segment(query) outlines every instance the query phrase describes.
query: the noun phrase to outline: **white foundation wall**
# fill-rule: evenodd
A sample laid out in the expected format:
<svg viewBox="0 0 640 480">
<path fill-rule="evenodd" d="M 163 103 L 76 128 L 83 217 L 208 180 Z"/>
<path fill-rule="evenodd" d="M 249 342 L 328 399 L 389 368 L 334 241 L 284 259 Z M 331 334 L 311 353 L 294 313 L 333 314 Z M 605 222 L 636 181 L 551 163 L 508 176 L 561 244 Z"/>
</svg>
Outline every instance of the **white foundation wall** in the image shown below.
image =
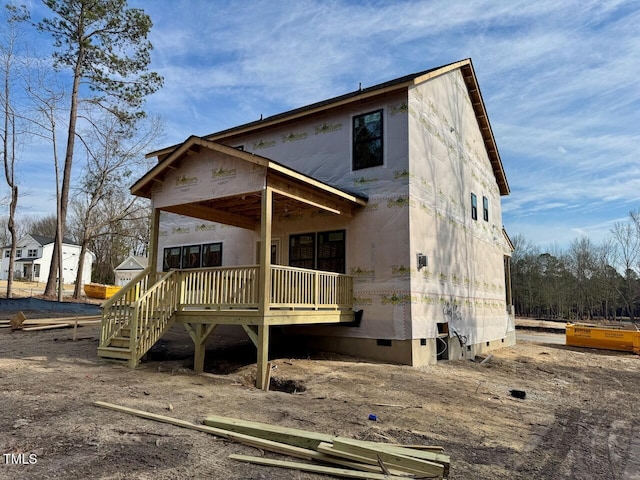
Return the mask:
<svg viewBox="0 0 640 480">
<path fill-rule="evenodd" d="M 409 198 L 411 266 L 407 274 L 411 281 L 410 305 L 412 313 L 412 334 L 414 338 L 435 338 L 438 333 L 438 323 L 448 323 L 451 338 L 457 332 L 468 346 L 504 338 L 510 330 L 505 295 L 504 255 L 509 251 L 502 232 L 500 194 L 463 78 L 459 71 L 454 71 L 409 89 L 409 124 L 410 194 Z M 418 271 L 417 253 L 427 255 L 427 266 Z M 471 215 L 471 193 L 477 197 L 477 221 Z M 483 196 L 489 200 L 489 220 L 483 219 Z"/>
</svg>

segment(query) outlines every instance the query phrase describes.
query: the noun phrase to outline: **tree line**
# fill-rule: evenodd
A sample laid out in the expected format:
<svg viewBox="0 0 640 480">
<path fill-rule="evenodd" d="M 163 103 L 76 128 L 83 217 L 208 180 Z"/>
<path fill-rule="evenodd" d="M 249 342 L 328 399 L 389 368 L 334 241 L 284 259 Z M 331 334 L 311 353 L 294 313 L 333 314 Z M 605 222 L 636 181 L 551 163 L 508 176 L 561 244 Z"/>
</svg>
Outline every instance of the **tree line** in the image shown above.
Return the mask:
<svg viewBox="0 0 640 480">
<path fill-rule="evenodd" d="M 615 320 L 627 319 L 634 321 L 640 316 L 640 210 L 630 212 L 627 220 L 615 222 L 609 236 L 597 245 L 586 237 L 577 238 L 565 249 L 555 247 L 544 251 L 530 242 L 522 235 L 516 235 L 512 240 L 515 249 L 511 259 L 511 277 L 515 314 L 520 316 L 555 319 L 580 320 L 599 318 Z"/>
<path fill-rule="evenodd" d="M 114 267 L 129 254 L 142 254 L 148 239 L 149 205 L 128 194 L 129 184 L 150 166 L 143 155 L 163 132 L 160 119 L 148 118 L 143 108 L 146 97 L 162 87 L 163 78 L 149 70 L 152 46 L 147 37 L 153 23 L 142 9 L 128 8 L 127 0 L 42 0 L 48 14 L 36 22 L 25 5 L 8 4 L 4 11 L 4 21 L 0 26 L 0 139 L 7 192 L 1 203 L 8 205 L 7 215 L 0 215 L 3 245 L 11 248 L 6 296 L 11 296 L 17 242 L 25 233 L 38 234 L 54 238 L 54 251 L 44 296 L 61 296 L 62 289 L 57 280 L 62 277 L 62 240 L 68 238 L 81 246 L 80 262 L 89 249 L 97 256 L 92 281 L 112 284 Z M 20 214 L 22 153 L 33 142 L 47 147 L 46 161 L 55 185 L 55 214 L 41 218 L 30 218 Z M 79 298 L 83 267 L 78 268 L 74 297 Z M 44 53 L 37 51 L 34 38 L 49 46 Z"/>
</svg>

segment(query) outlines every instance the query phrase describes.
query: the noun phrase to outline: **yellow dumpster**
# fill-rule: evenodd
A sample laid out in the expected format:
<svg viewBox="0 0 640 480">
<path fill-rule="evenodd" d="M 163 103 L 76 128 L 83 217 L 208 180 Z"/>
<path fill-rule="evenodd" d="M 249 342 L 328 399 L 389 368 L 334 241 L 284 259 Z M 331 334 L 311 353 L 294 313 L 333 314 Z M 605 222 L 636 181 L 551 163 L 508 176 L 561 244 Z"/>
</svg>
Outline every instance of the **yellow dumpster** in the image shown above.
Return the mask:
<svg viewBox="0 0 640 480">
<path fill-rule="evenodd" d="M 95 284 L 84 284 L 84 289 L 86 296 L 93 298 L 104 299 L 110 298 L 112 296 L 118 291 L 120 290 L 120 286 L 105 285 Z"/>
<path fill-rule="evenodd" d="M 566 324 L 566 345 L 592 348 L 633 352 L 640 353 L 640 332 L 631 330 L 626 330 L 619 328 L 609 328 L 597 327 L 589 325 L 573 324 Z"/>
</svg>

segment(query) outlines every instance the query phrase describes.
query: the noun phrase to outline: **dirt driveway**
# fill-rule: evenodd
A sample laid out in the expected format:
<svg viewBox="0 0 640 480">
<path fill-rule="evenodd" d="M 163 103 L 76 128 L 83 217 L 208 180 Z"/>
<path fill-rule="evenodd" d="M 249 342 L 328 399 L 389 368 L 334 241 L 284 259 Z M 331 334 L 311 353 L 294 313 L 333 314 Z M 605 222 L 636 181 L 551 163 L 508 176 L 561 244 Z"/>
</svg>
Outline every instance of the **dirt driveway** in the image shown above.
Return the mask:
<svg viewBox="0 0 640 480">
<path fill-rule="evenodd" d="M 221 345 L 221 337 L 214 337 L 209 343 L 207 373 L 198 376 L 190 370 L 192 348 L 188 335 L 177 329 L 155 349 L 149 360 L 134 370 L 97 359 L 98 327 L 82 327 L 73 343 L 71 330 L 8 333 L 7 328 L 0 331 L 0 479 L 175 479 L 198 478 L 229 479 L 321 479 L 325 476 L 238 463 L 227 458 L 230 453 L 260 455 L 256 449 L 217 439 L 209 435 L 101 409 L 91 403 L 100 400 L 196 422 L 211 413 L 354 438 L 414 444 L 442 444 L 451 458 L 452 479 L 640 479 L 640 356 L 525 342 L 498 352 L 487 362 L 451 361 L 422 369 L 363 362 L 350 358 L 286 350 L 286 344 L 277 353 L 273 377 L 278 381 L 293 380 L 304 393 L 264 392 L 253 388 L 255 349 L 247 342 Z M 24 464 L 11 464 L 6 454 L 24 453 Z M 527 392 L 524 400 L 511 397 L 512 388 Z M 378 416 L 377 423 L 367 420 L 372 413 Z"/>
</svg>

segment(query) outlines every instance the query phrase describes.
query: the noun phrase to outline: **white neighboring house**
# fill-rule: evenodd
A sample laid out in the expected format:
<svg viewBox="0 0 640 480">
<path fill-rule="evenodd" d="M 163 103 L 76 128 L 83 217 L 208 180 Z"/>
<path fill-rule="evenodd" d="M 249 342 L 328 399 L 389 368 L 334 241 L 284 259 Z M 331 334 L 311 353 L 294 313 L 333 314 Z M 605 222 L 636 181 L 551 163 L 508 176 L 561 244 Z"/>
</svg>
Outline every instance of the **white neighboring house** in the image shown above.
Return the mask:
<svg viewBox="0 0 640 480">
<path fill-rule="evenodd" d="M 114 269 L 115 279 L 115 286 L 124 286 L 136 276 L 148 267 L 148 258 L 140 256 L 130 256 Z"/>
<path fill-rule="evenodd" d="M 49 270 L 54 248 L 54 238 L 32 234 L 23 236 L 17 243 L 14 273 L 14 278 L 38 282 L 46 282 L 49 274 Z M 81 246 L 65 238 L 62 245 L 63 282 L 68 285 L 76 282 Z M 91 252 L 86 252 L 85 256 L 82 279 L 83 285 L 91 282 L 92 265 L 96 256 Z M 10 246 L 3 247 L 0 280 L 7 280 L 9 269 Z"/>
</svg>

